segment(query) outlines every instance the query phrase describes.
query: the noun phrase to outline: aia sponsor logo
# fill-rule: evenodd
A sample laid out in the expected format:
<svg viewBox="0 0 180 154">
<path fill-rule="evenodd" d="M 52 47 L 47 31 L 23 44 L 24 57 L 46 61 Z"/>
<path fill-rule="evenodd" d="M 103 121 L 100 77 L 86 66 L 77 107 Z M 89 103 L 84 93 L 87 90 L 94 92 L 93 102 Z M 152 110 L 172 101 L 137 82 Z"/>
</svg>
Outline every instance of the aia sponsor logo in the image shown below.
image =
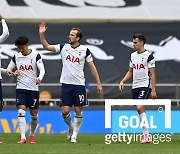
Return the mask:
<svg viewBox="0 0 180 154">
<path fill-rule="evenodd" d="M 19 69 L 22 71 L 33 71 L 34 70 L 32 66 L 33 65 L 20 65 Z"/>
<path fill-rule="evenodd" d="M 68 55 L 66 58 L 66 60 L 68 60 L 75 63 L 79 63 L 80 65 L 80 59 L 77 57 L 72 56 Z"/>
<path fill-rule="evenodd" d="M 144 64 L 133 64 L 133 68 L 137 70 L 141 69 L 145 69 L 145 68 Z"/>
</svg>

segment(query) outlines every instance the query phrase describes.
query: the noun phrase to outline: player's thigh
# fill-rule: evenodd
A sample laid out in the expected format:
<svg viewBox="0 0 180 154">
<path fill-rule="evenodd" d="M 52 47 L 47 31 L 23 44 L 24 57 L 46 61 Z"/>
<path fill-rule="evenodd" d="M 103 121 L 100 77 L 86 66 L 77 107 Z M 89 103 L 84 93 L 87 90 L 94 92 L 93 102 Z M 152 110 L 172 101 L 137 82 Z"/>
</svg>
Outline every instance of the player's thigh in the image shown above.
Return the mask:
<svg viewBox="0 0 180 154">
<path fill-rule="evenodd" d="M 150 94 L 151 89 L 147 87 L 142 87 L 138 88 L 132 89 L 132 95 L 133 99 L 148 99 Z"/>
<path fill-rule="evenodd" d="M 60 97 L 61 101 L 60 104 L 61 108 L 63 106 L 68 106 L 72 107 L 73 103 L 73 85 L 67 84 L 62 84 L 61 91 L 61 99 Z"/>
<path fill-rule="evenodd" d="M 138 99 L 139 95 L 139 88 L 134 88 L 136 89 L 132 89 L 132 98 L 134 99 Z"/>
<path fill-rule="evenodd" d="M 38 109 L 39 107 L 39 91 L 31 91 L 30 89 L 28 97 L 28 107 L 31 109 Z"/>
<path fill-rule="evenodd" d="M 23 89 L 16 89 L 16 106 L 18 106 L 23 105 L 27 107 L 28 97 L 28 91 Z"/>
<path fill-rule="evenodd" d="M 75 85 L 73 93 L 74 104 L 75 108 L 77 106 L 82 106 L 86 105 L 86 101 L 87 101 L 86 95 L 85 86 L 79 85 Z"/>
<path fill-rule="evenodd" d="M 147 87 L 143 87 L 139 89 L 139 94 L 138 99 L 148 99 L 150 94 L 151 89 Z"/>
</svg>

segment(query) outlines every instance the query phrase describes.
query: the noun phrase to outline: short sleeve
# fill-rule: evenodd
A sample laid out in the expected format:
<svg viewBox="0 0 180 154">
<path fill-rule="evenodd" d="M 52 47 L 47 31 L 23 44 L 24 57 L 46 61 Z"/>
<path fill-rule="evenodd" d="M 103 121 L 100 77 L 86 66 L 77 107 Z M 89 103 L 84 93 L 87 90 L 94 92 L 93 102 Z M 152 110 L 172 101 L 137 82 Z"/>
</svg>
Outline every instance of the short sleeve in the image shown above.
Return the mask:
<svg viewBox="0 0 180 154">
<path fill-rule="evenodd" d="M 151 55 L 153 54 L 149 55 L 147 62 L 148 64 L 148 68 L 152 68 L 155 67 L 155 59 L 153 55 Z"/>
<path fill-rule="evenodd" d="M 91 53 L 89 49 L 87 47 L 86 54 L 86 61 L 88 62 L 93 61 L 93 58 Z"/>
<path fill-rule="evenodd" d="M 56 52 L 61 52 L 61 51 L 65 44 L 63 43 L 61 44 L 59 44 L 55 45 L 55 48 Z"/>
</svg>

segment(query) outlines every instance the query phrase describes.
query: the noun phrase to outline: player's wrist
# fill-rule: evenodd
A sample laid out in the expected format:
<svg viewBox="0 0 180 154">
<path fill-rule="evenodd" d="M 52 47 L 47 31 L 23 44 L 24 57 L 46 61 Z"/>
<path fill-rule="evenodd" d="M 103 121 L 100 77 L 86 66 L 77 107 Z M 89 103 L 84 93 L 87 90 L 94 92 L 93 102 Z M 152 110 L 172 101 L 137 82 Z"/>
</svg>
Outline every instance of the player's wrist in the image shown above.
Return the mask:
<svg viewBox="0 0 180 154">
<path fill-rule="evenodd" d="M 124 83 L 123 79 L 120 83 L 124 84 Z"/>
</svg>

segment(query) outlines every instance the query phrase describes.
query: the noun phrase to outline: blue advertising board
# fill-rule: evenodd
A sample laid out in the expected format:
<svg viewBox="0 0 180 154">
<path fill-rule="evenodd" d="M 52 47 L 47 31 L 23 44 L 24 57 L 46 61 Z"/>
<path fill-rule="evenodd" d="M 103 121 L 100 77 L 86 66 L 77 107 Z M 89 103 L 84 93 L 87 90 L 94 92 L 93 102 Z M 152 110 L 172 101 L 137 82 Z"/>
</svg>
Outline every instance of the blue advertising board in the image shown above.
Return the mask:
<svg viewBox="0 0 180 154">
<path fill-rule="evenodd" d="M 105 129 L 105 114 L 104 110 L 84 110 L 83 113 L 83 122 L 82 126 L 80 130 L 80 133 L 116 133 L 120 132 L 133 133 L 141 133 L 143 129 L 139 128 L 138 114 L 136 110 L 112 110 L 112 116 L 111 129 Z M 39 114 L 38 127 L 36 131 L 36 133 L 65 133 L 68 129 L 62 118 L 60 110 L 39 110 Z M 152 133 L 180 133 L 180 111 L 171 111 L 171 128 L 164 128 L 165 120 L 164 116 L 164 112 L 160 112 L 155 110 L 150 110 L 146 112 L 147 114 L 147 118 L 149 125 L 149 132 Z M 17 111 L 15 110 L 4 110 L 0 116 L 0 133 L 19 133 L 18 125 L 17 120 Z M 28 110 L 26 113 L 26 122 L 27 120 L 26 130 L 27 134 L 29 132 L 30 120 L 30 115 Z M 71 111 L 71 114 L 73 118 L 74 116 L 74 111 Z"/>
</svg>

